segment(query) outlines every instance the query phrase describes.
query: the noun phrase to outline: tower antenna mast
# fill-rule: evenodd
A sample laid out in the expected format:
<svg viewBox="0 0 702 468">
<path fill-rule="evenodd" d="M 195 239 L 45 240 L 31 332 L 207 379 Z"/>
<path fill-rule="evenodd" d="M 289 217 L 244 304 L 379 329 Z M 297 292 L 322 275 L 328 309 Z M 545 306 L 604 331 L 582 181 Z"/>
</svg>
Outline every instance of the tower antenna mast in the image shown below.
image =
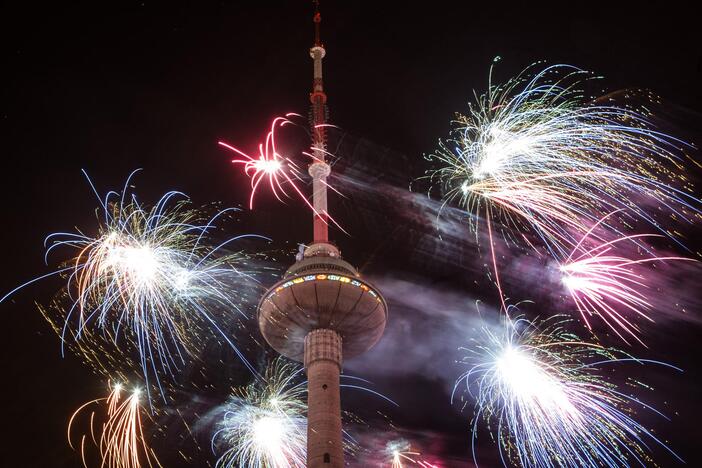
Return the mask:
<svg viewBox="0 0 702 468">
<path fill-rule="evenodd" d="M 310 120 L 312 135 L 312 150 L 313 162 L 309 167 L 308 171 L 313 180 L 314 232 L 314 242 L 328 242 L 328 217 L 327 194 L 327 179 L 331 170 L 325 159 L 326 152 L 327 98 L 323 86 L 323 74 L 322 61 L 326 53 L 320 37 L 321 15 L 319 11 L 319 1 L 315 1 L 315 12 L 313 19 L 315 30 L 315 39 L 314 44 L 310 49 L 310 55 L 313 60 L 313 84 L 310 96 L 311 105 Z"/>
</svg>

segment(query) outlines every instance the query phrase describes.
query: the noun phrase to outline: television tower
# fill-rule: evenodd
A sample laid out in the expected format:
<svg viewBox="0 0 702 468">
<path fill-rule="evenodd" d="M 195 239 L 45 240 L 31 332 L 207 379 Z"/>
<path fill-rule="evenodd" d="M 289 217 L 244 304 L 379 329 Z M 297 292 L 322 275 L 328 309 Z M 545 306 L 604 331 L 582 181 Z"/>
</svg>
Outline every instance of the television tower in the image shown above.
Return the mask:
<svg viewBox="0 0 702 468">
<path fill-rule="evenodd" d="M 327 98 L 323 88 L 322 61 L 326 52 L 320 38 L 321 16 L 317 7 L 313 18 L 315 29 L 315 40 L 310 52 L 314 66 L 314 78 L 311 95 L 312 161 L 308 169 L 313 182 L 313 243 L 304 248 L 297 260 L 286 272 L 282 280 L 272 286 L 264 295 L 258 305 L 259 327 L 266 341 L 279 353 L 291 359 L 303 362 L 308 380 L 307 468 L 344 467 L 340 395 L 340 375 L 342 367 L 342 357 L 348 359 L 361 354 L 371 348 L 382 336 L 387 318 L 387 305 L 380 293 L 369 283 L 361 278 L 357 270 L 341 258 L 339 249 L 328 240 L 327 179 L 332 169 L 325 159 L 326 148 Z"/>
</svg>

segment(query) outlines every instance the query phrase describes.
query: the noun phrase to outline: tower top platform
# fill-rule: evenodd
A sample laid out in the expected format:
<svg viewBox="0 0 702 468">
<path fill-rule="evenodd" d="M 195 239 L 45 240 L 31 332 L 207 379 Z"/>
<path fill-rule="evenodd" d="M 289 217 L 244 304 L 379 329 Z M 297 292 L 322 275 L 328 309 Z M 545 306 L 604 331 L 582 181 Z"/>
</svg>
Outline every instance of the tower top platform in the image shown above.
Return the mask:
<svg viewBox="0 0 702 468">
<path fill-rule="evenodd" d="M 371 283 L 361 279 L 355 267 L 340 258 L 338 250 L 332 244 L 322 243 L 307 247 L 304 258 L 291 266 L 282 280 L 272 286 L 261 299 L 258 308 L 258 323 L 264 338 L 278 352 L 293 360 L 302 361 L 304 354 L 304 339 L 309 332 L 316 329 L 328 329 L 336 331 L 342 337 L 343 357 L 349 358 L 359 355 L 372 347 L 382 336 L 387 319 L 387 304 Z"/>
</svg>

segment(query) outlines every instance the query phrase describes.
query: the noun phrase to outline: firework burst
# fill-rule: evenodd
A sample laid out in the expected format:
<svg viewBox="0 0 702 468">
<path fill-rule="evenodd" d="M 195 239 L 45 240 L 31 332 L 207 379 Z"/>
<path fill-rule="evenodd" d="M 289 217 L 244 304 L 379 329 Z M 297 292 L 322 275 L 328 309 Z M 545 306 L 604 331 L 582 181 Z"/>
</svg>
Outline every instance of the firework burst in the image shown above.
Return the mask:
<svg viewBox="0 0 702 468">
<path fill-rule="evenodd" d="M 587 103 L 580 88 L 589 75 L 573 67 L 557 64 L 531 76 L 530 68 L 501 87 L 490 85 L 487 93 L 479 97 L 468 113 L 457 118 L 453 139 L 441 143 L 439 150 L 428 158 L 441 164 L 431 176 L 445 185 L 445 201 L 456 201 L 471 214 L 475 230 L 482 216 L 488 224 L 499 221 L 502 226 L 518 228 L 511 234 L 524 237 L 525 226 L 536 233 L 556 258 L 563 258 L 577 241 L 574 233 L 581 232 L 582 220 L 595 221 L 606 213 L 624 209 L 628 219 L 643 219 L 671 237 L 676 238 L 656 217 L 658 210 L 683 221 L 699 214 L 699 201 L 691 195 L 689 183 L 684 176 L 683 151 L 688 145 L 656 130 L 647 115 L 630 108 Z"/>
<path fill-rule="evenodd" d="M 298 186 L 303 180 L 304 171 L 300 169 L 294 161 L 281 153 L 278 147 L 276 133 L 279 129 L 293 124 L 290 118 L 297 115 L 288 113 L 285 117 L 278 117 L 273 120 L 264 141 L 258 145 L 258 154 L 252 156 L 231 145 L 221 141 L 217 143 L 239 155 L 230 162 L 238 165 L 242 165 L 245 173 L 251 180 L 251 192 L 248 205 L 253 208 L 254 198 L 260 185 L 265 182 L 278 200 L 282 201 L 282 196 L 289 197 L 289 190 L 302 198 L 310 207 L 314 209 Z"/>
<path fill-rule="evenodd" d="M 217 467 L 228 468 L 243 466 L 254 468 L 302 468 L 306 466 L 306 423 L 305 382 L 299 379 L 301 367 L 278 359 L 268 366 L 262 381 L 257 381 L 245 387 L 236 389 L 227 403 L 224 415 L 212 440 L 213 447 L 218 446 L 225 450 L 217 462 Z"/>
<path fill-rule="evenodd" d="M 608 363 L 633 360 L 627 357 L 618 358 L 614 351 L 580 341 L 577 337 L 564 331 L 564 319 L 552 318 L 540 329 L 534 324 L 521 319 L 506 322 L 506 328 L 496 333 L 485 328 L 486 342 L 470 349 L 466 362 L 473 366 L 456 382 L 456 388 L 463 382 L 476 401 L 476 412 L 474 422 L 474 444 L 479 419 L 496 428 L 496 435 L 504 465 L 511 461 L 527 467 L 564 466 L 572 467 L 630 466 L 631 462 L 648 467 L 652 462 L 647 452 L 649 439 L 668 448 L 648 430 L 633 419 L 631 405 L 655 411 L 637 399 L 622 392 L 600 375 L 598 368 Z"/>
<path fill-rule="evenodd" d="M 592 329 L 589 318 L 595 316 L 603 320 L 605 324 L 626 342 L 625 334 L 644 344 L 638 336 L 639 328 L 632 318 L 641 318 L 653 322 L 648 313 L 652 307 L 645 293 L 647 279 L 635 268 L 647 263 L 677 260 L 695 261 L 684 257 L 663 257 L 650 254 L 647 249 L 645 258 L 628 258 L 617 252 L 626 242 L 638 248 L 639 241 L 643 238 L 656 236 L 644 234 L 618 237 L 613 240 L 605 241 L 593 234 L 593 230 L 607 218 L 603 217 L 583 236 L 565 261 L 560 264 L 561 281 L 568 291 L 588 329 Z"/>
<path fill-rule="evenodd" d="M 417 451 L 413 450 L 409 442 L 403 439 L 399 439 L 388 442 L 385 449 L 388 458 L 390 458 L 390 464 L 391 468 L 403 468 L 408 464 L 410 464 L 427 468 L 435 468 L 435 466 L 421 459 L 421 453 Z"/>
<path fill-rule="evenodd" d="M 80 436 L 79 448 L 84 466 L 88 467 L 88 456 L 86 444 L 92 443 L 98 448 L 101 461 L 101 467 L 112 468 L 123 468 L 162 467 L 152 449 L 147 445 L 142 428 L 140 401 L 141 392 L 137 387 L 128 395 L 124 396 L 125 390 L 120 384 L 111 385 L 111 391 L 108 397 L 96 399 L 83 405 L 71 416 L 68 426 L 68 437 L 69 445 L 76 451 L 78 447 L 73 443 L 73 426 L 76 419 L 80 417 L 91 407 L 100 406 L 106 410 L 106 421 L 96 430 L 95 425 L 97 410 L 93 409 L 89 418 L 90 424 L 89 434 L 84 434 Z"/>
<path fill-rule="evenodd" d="M 221 254 L 224 246 L 249 235 L 232 238 L 216 247 L 207 246 L 216 222 L 230 210 L 223 210 L 208 220 L 198 211 L 190 208 L 186 197 L 178 192 L 167 192 L 152 209 L 142 205 L 133 194 L 128 193 L 129 178 L 122 193 L 110 192 L 101 201 L 101 209 L 104 215 L 94 236 L 81 233 L 55 233 L 47 238 L 47 256 L 58 247 L 72 248 L 77 252 L 68 265 L 57 272 L 67 277 L 66 295 L 69 303 L 61 328 L 62 347 L 71 340 L 92 343 L 103 340 L 125 348 L 136 348 L 147 391 L 150 395 L 152 379 L 165 399 L 161 376 L 173 376 L 197 350 L 200 345 L 194 334 L 201 331 L 214 331 L 215 335 L 229 344 L 246 365 L 250 366 L 228 334 L 219 325 L 215 311 L 245 315 L 241 305 L 248 301 L 246 295 L 255 284 L 250 257 L 243 252 Z M 83 353 L 101 359 L 96 354 Z"/>
<path fill-rule="evenodd" d="M 279 149 L 277 132 L 287 126 L 296 125 L 291 119 L 301 116 L 292 113 L 274 119 L 264 140 L 258 146 L 258 154 L 251 155 L 227 143 L 220 141 L 219 145 L 237 154 L 237 158 L 233 159 L 232 163 L 243 167 L 244 173 L 250 178 L 251 186 L 251 192 L 249 198 L 249 207 L 253 208 L 254 198 L 261 185 L 267 185 L 276 198 L 282 202 L 284 198 L 299 197 L 313 213 L 326 221 L 330 221 L 339 228 L 343 230 L 327 212 L 322 213 L 318 212 L 300 187 L 305 183 L 304 172 L 291 156 L 287 156 Z M 302 152 L 300 156 L 305 156 L 313 162 L 320 160 L 314 154 L 319 154 L 332 157 L 324 148 L 314 147 L 307 151 Z M 327 187 L 339 193 L 336 189 L 324 182 Z M 332 127 L 324 123 L 323 127 Z"/>
</svg>

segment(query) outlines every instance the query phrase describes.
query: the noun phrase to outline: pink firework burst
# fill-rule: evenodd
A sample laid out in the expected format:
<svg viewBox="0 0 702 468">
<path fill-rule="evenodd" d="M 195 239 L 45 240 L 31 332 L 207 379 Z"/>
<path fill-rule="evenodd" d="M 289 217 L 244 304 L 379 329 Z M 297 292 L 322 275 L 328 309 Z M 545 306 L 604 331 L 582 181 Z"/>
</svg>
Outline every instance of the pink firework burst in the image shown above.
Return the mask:
<svg viewBox="0 0 702 468">
<path fill-rule="evenodd" d="M 663 237 L 659 235 L 645 234 L 622 236 L 606 242 L 600 237 L 593 234 L 593 230 L 599 226 L 610 214 L 602 218 L 584 234 L 569 256 L 559 267 L 562 281 L 576 305 L 588 329 L 592 329 L 589 318 L 597 316 L 624 341 L 628 343 L 626 336 L 630 336 L 643 345 L 638 335 L 640 331 L 634 319 L 641 318 L 653 322 L 649 314 L 653 306 L 645 293 L 648 288 L 646 279 L 638 267 L 646 263 L 676 260 L 696 261 L 690 258 L 669 256 L 663 257 L 657 256 L 646 249 L 646 254 L 640 258 L 629 258 L 628 253 L 621 253 L 623 243 L 640 246 L 638 241 L 644 238 Z M 589 248 L 583 245 L 597 243 L 594 247 Z"/>
<path fill-rule="evenodd" d="M 232 163 L 243 165 L 245 174 L 251 179 L 251 191 L 249 203 L 250 208 L 253 208 L 253 201 L 260 184 L 266 181 L 276 198 L 282 201 L 281 196 L 290 197 L 289 190 L 291 190 L 302 198 L 312 208 L 305 196 L 299 188 L 297 184 L 302 181 L 302 172 L 295 162 L 282 154 L 278 149 L 276 142 L 276 130 L 293 123 L 289 118 L 297 114 L 286 114 L 286 117 L 278 117 L 273 120 L 264 141 L 258 144 L 258 155 L 252 156 L 233 146 L 221 141 L 218 144 L 236 153 L 238 157 L 232 160 Z"/>
<path fill-rule="evenodd" d="M 296 125 L 290 118 L 301 117 L 297 114 L 289 113 L 282 117 L 276 117 L 272 122 L 269 130 L 263 142 L 258 144 L 258 155 L 251 155 L 225 142 L 219 141 L 219 145 L 228 149 L 237 154 L 237 158 L 233 159 L 232 163 L 243 166 L 244 172 L 251 180 L 251 191 L 249 199 L 249 205 L 252 210 L 254 199 L 261 184 L 267 185 L 279 201 L 283 201 L 283 197 L 290 198 L 298 196 L 312 212 L 326 223 L 330 221 L 340 229 L 345 232 L 333 218 L 323 209 L 317 210 L 299 186 L 305 183 L 304 177 L 304 171 L 292 158 L 281 153 L 277 145 L 276 132 L 283 127 L 290 125 Z M 313 164 L 317 161 L 324 163 L 324 155 L 328 154 L 323 147 L 314 146 L 308 151 L 302 151 L 301 156 L 309 157 Z M 326 177 L 322 182 L 324 186 L 338 192 L 326 182 Z M 314 129 L 331 127 L 327 124 L 314 126 Z"/>
</svg>

